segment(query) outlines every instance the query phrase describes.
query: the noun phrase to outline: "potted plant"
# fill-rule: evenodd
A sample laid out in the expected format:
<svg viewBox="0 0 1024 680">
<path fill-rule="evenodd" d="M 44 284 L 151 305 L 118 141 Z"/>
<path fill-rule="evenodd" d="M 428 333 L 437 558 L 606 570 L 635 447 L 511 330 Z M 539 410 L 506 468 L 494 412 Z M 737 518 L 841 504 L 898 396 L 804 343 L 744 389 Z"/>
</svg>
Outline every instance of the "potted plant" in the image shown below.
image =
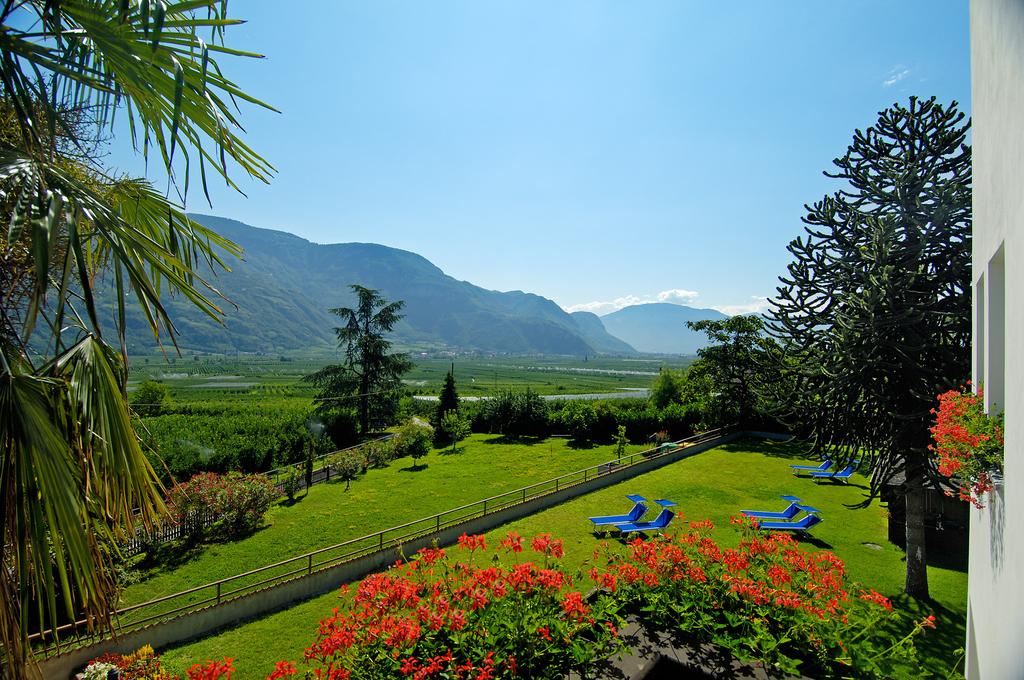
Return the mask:
<svg viewBox="0 0 1024 680">
<path fill-rule="evenodd" d="M 979 508 L 984 508 L 983 496 L 994 489 L 997 481 L 1001 479 L 1003 464 L 1004 431 L 1002 414 L 994 415 L 985 412 L 982 389 L 972 393 L 969 382 L 963 389 L 948 391 L 938 396 L 939 406 L 931 411 L 936 420 L 934 426 L 930 429 L 934 442 L 929 448 L 935 456 L 939 472 L 952 480 L 958 485 L 960 498 Z"/>
</svg>

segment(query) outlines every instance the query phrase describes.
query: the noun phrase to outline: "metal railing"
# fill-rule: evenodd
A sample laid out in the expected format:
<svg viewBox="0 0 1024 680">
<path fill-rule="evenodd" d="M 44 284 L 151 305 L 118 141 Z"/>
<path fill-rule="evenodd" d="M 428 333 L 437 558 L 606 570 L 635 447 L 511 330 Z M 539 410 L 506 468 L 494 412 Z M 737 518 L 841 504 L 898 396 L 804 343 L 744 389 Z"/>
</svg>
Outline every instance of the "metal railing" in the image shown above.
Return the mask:
<svg viewBox="0 0 1024 680">
<path fill-rule="evenodd" d="M 717 438 L 731 431 L 732 427 L 724 427 L 615 459 L 396 526 L 346 541 L 239 574 L 117 610 L 113 615 L 117 634 L 125 634 L 154 623 L 184 615 L 212 605 L 218 605 L 241 596 L 274 586 L 381 551 L 398 547 L 411 540 L 429 536 L 447 528 L 584 483 L 653 458 L 663 457 L 676 452 L 681 447 L 693 446 Z M 97 639 L 96 635 L 83 632 L 87 622 L 80 621 L 56 628 L 61 647 L 74 646 L 75 641 L 84 642 Z M 30 637 L 37 649 L 45 655 L 56 650 L 50 630 Z"/>
</svg>

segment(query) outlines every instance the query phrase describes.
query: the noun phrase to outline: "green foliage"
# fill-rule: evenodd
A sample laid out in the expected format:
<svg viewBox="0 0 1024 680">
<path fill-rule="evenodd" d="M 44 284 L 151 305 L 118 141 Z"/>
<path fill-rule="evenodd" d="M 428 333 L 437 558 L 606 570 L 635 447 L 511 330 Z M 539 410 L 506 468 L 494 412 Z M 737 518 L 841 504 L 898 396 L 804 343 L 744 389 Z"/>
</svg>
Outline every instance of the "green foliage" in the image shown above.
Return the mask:
<svg viewBox="0 0 1024 680">
<path fill-rule="evenodd" d="M 451 442 L 452 452 L 455 451 L 457 443 L 468 437 L 471 432 L 471 424 L 468 418 L 464 417 L 457 410 L 450 410 L 446 412 L 442 418 L 440 429 L 444 431 L 446 440 Z"/>
<path fill-rule="evenodd" d="M 131 403 L 133 411 L 140 417 L 150 417 L 160 415 L 167 411 L 171 407 L 171 402 L 168 389 L 164 383 L 153 380 L 144 380 L 132 394 Z"/>
<path fill-rule="evenodd" d="M 400 313 L 405 304 L 401 301 L 389 303 L 374 290 L 353 283 L 350 287 L 357 296 L 357 308 L 337 308 L 329 311 L 342 319 L 344 325 L 334 329 L 345 356 L 344 364 L 330 365 L 304 378 L 320 389 L 315 400 L 320 412 L 329 413 L 346 408 L 346 402 L 352 400 L 357 406 L 360 434 L 366 435 L 372 427 L 386 426 L 397 413 L 400 394 L 401 376 L 412 368 L 413 364 L 404 353 L 388 354 L 392 343 L 384 337 L 402 317 Z"/>
<path fill-rule="evenodd" d="M 585 441 L 592 438 L 592 432 L 597 420 L 597 416 L 594 407 L 589 401 L 581 400 L 573 400 L 566 402 L 557 413 L 557 424 L 564 428 L 576 441 Z"/>
<path fill-rule="evenodd" d="M 261 472 L 303 460 L 310 446 L 320 453 L 328 451 L 331 443 L 310 433 L 308 423 L 313 414 L 309 407 L 282 404 L 270 410 L 253 406 L 217 406 L 181 405 L 176 412 L 141 420 L 154 450 L 150 455 L 158 470 L 168 470 L 170 478 L 182 480 L 202 471 L 226 471 Z"/>
<path fill-rule="evenodd" d="M 626 427 L 623 425 L 618 425 L 616 434 L 614 439 L 616 456 L 619 460 L 624 455 L 625 455 L 628 444 L 628 439 L 626 435 Z"/>
<path fill-rule="evenodd" d="M 343 452 L 332 458 L 329 463 L 332 478 L 336 477 L 346 482 L 346 490 L 350 489 L 350 483 L 366 470 L 368 466 L 368 459 L 358 451 L 349 451 Z"/>
<path fill-rule="evenodd" d="M 872 468 L 871 495 L 900 473 L 907 493 L 907 592 L 917 597 L 928 597 L 924 540 L 924 484 L 928 475 L 929 413 L 935 395 L 961 383 L 970 372 L 971 314 L 971 151 L 966 142 L 969 123 L 954 102 L 948 106 L 912 98 L 908 107 L 896 104 L 880 113 L 877 122 L 864 132 L 857 131 L 845 155 L 835 160 L 832 177 L 843 181 L 839 190 L 808 207 L 806 234 L 788 246 L 793 258 L 772 307 L 770 329 L 785 351 L 779 362 L 792 386 L 779 394 L 782 417 L 810 436 L 816 448 L 842 462 L 858 458 Z"/>
<path fill-rule="evenodd" d="M 697 350 L 702 365 L 699 370 L 709 373 L 718 391 L 717 399 L 719 416 L 729 422 L 737 422 L 746 427 L 754 425 L 759 419 L 758 389 L 763 385 L 772 385 L 778 380 L 779 368 L 774 360 L 775 342 L 764 334 L 764 322 L 757 316 L 737 315 L 724 320 L 709 320 L 686 323 L 690 329 L 705 333 L 712 344 Z"/>
<path fill-rule="evenodd" d="M 374 468 L 384 468 L 395 458 L 394 445 L 389 439 L 384 441 L 373 441 L 368 443 L 360 449 L 365 458 L 369 467 Z"/>
<path fill-rule="evenodd" d="M 298 492 L 302 488 L 301 479 L 298 471 L 294 466 L 290 466 L 282 484 L 283 490 L 289 501 L 294 501 Z"/>
<path fill-rule="evenodd" d="M 411 457 L 416 461 L 428 454 L 431 448 L 434 434 L 433 428 L 428 424 L 410 418 L 396 433 L 392 445 L 396 458 Z"/>
<path fill-rule="evenodd" d="M 681 377 L 671 370 L 663 367 L 659 371 L 651 386 L 650 398 L 652 405 L 656 408 L 661 409 L 673 403 L 679 403 L 681 400 Z"/>
<path fill-rule="evenodd" d="M 490 432 L 495 432 L 515 437 L 530 436 L 544 436 L 548 431 L 548 404 L 538 394 L 527 388 L 524 392 L 503 391 L 486 402 L 483 410 L 482 419 L 486 424 Z"/>
<path fill-rule="evenodd" d="M 444 415 L 450 411 L 457 411 L 460 405 L 456 387 L 452 368 L 446 375 L 439 397 L 435 414 L 434 422 L 436 426 L 440 425 L 443 419 Z"/>
</svg>

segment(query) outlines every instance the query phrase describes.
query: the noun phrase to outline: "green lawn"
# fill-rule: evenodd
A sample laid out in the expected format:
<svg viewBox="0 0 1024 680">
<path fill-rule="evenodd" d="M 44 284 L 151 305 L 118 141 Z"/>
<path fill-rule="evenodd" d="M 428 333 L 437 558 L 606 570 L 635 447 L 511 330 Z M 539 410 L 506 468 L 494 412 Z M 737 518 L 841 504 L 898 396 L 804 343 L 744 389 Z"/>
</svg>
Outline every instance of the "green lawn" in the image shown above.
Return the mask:
<svg viewBox="0 0 1024 680">
<path fill-rule="evenodd" d="M 414 468 L 411 458 L 397 460 L 385 469 L 373 469 L 352 483 L 348 491 L 343 483 L 318 484 L 293 504 L 281 502 L 268 512 L 266 526 L 248 538 L 236 542 L 204 545 L 188 551 L 177 545 L 165 546 L 160 564 L 143 569 L 144 580 L 127 588 L 121 598 L 122 606 L 148 601 L 410 521 L 603 462 L 615 457 L 612 445 L 576 448 L 565 439 L 557 438 L 533 442 L 510 442 L 499 435 L 474 435 L 460 444 L 455 455 L 446 450 L 432 452 Z M 643 450 L 643 446 L 629 446 L 629 452 Z"/>
<path fill-rule="evenodd" d="M 721 541 L 735 540 L 736 533 L 728 526 L 728 518 L 743 508 L 782 508 L 778 495 L 793 494 L 822 510 L 825 521 L 816 528 L 812 547 L 831 549 L 845 560 L 852 579 L 891 595 L 901 591 L 904 569 L 901 551 L 887 543 L 885 509 L 877 505 L 857 511 L 845 507 L 862 499 L 864 480 L 855 478 L 852 485 L 813 484 L 810 480 L 792 478 L 787 465 L 799 451 L 792 445 L 748 441 L 715 449 L 623 483 L 587 495 L 506 525 L 488 535 L 488 545 L 494 545 L 508 531 L 515 530 L 527 537 L 545 531 L 564 538 L 567 565 L 584 567 L 598 541 L 584 517 L 628 509 L 625 493 L 640 493 L 650 498 L 669 498 L 677 501 L 687 519 L 712 518 Z M 195 661 L 232 656 L 240 680 L 265 677 L 277 659 L 301 660 L 304 648 L 313 639 L 317 623 L 337 602 L 337 594 L 330 593 L 291 608 L 167 651 L 163 657 L 173 671 L 181 672 Z M 917 616 L 935 613 L 940 626 L 919 644 L 928 674 L 944 678 L 955 657 L 954 649 L 964 646 L 967 574 L 930 566 L 929 577 L 934 603 L 925 607 L 898 596 L 897 605 Z M 502 477 L 487 470 L 485 477 Z M 372 477 L 359 483 L 370 486 Z"/>
</svg>

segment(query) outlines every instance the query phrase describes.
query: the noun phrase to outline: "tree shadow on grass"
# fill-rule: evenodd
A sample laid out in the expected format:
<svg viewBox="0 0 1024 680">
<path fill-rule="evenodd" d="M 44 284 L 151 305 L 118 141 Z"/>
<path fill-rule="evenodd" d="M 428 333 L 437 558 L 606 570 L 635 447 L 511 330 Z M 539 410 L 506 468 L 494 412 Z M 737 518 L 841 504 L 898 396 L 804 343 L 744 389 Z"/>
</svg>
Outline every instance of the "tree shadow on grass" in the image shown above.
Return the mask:
<svg viewBox="0 0 1024 680">
<path fill-rule="evenodd" d="M 572 439 L 567 444 L 567 448 L 574 450 L 588 450 L 596 448 L 598 445 L 594 441 L 588 440 L 582 440 Z"/>
<path fill-rule="evenodd" d="M 902 593 L 891 596 L 893 608 L 906 615 L 898 620 L 886 623 L 886 619 L 879 623 L 896 639 L 900 639 L 909 632 L 912 623 L 921 621 L 931 614 L 935 616 L 935 628 L 925 628 L 922 634 L 917 636 L 914 641 L 922 668 L 928 677 L 947 677 L 951 667 L 956 666 L 962 672 L 963 657 L 953 653 L 965 647 L 966 629 L 966 619 L 964 610 L 954 610 L 934 600 L 921 601 Z"/>
<path fill-rule="evenodd" d="M 506 435 L 501 435 L 492 439 L 485 440 L 483 444 L 500 445 L 514 445 L 531 446 L 545 442 L 545 437 L 520 436 Z"/>
<path fill-rule="evenodd" d="M 719 448 L 727 452 L 756 453 L 769 457 L 793 460 L 806 460 L 809 456 L 809 444 L 798 440 L 790 440 L 784 442 L 751 437 L 745 437 L 736 441 L 721 445 Z"/>
<path fill-rule="evenodd" d="M 460 455 L 465 452 L 465 447 L 457 447 L 453 448 L 448 446 L 443 449 L 437 450 L 438 455 L 447 456 Z"/>
<path fill-rule="evenodd" d="M 399 469 L 399 472 L 419 472 L 428 468 L 428 464 L 424 463 L 425 464 L 416 464 L 406 467 Z"/>
</svg>

